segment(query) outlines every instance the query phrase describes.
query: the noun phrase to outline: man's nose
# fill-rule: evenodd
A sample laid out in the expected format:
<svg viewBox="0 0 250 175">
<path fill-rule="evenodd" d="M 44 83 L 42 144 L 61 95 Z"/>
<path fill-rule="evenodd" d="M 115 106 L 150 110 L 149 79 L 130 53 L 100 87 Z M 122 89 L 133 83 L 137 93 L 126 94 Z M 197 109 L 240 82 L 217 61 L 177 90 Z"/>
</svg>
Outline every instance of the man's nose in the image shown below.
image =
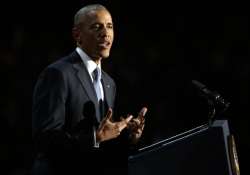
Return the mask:
<svg viewBox="0 0 250 175">
<path fill-rule="evenodd" d="M 100 34 L 100 36 L 103 38 L 107 38 L 105 37 L 109 38 L 111 35 L 109 29 L 107 27 L 103 27 L 103 29 Z"/>
</svg>

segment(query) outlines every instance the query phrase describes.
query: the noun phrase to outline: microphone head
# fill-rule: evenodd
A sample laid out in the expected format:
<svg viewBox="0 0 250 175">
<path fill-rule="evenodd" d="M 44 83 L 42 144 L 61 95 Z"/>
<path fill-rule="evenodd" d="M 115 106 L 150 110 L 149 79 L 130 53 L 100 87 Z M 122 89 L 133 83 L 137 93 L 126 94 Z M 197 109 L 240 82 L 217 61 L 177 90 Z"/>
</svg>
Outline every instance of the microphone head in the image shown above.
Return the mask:
<svg viewBox="0 0 250 175">
<path fill-rule="evenodd" d="M 192 82 L 195 86 L 197 88 L 201 90 L 205 88 L 206 86 L 200 82 L 196 80 L 192 80 Z"/>
<path fill-rule="evenodd" d="M 95 106 L 93 102 L 91 101 L 89 101 L 85 103 L 83 109 L 82 113 L 84 117 L 92 118 L 95 117 L 95 112 L 96 114 L 95 107 Z"/>
<path fill-rule="evenodd" d="M 74 132 L 87 131 L 92 131 L 92 126 L 96 123 L 95 114 L 95 106 L 93 102 L 91 101 L 89 101 L 85 103 L 83 107 L 82 113 L 83 117 L 78 123 L 75 127 L 74 130 Z"/>
<path fill-rule="evenodd" d="M 210 91 L 205 85 L 200 82 L 196 80 L 192 80 L 192 82 L 196 89 L 197 87 L 199 94 L 199 95 L 206 98 L 214 101 L 215 100 L 216 102 L 216 97 L 217 99 L 220 95 L 218 93 Z"/>
<path fill-rule="evenodd" d="M 219 107 L 223 108 L 223 110 L 225 110 L 229 107 L 230 103 L 225 100 L 220 94 L 215 91 L 212 91 L 208 89 L 205 85 L 200 82 L 196 80 L 192 80 L 193 85 L 198 89 L 201 95 L 202 96 L 213 102 L 213 103 Z"/>
</svg>

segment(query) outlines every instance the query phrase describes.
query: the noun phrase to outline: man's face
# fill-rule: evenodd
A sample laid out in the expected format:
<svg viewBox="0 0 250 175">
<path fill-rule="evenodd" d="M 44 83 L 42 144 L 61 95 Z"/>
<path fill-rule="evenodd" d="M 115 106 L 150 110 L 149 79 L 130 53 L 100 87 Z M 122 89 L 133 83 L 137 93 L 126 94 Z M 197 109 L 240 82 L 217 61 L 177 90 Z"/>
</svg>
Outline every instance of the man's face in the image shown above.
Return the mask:
<svg viewBox="0 0 250 175">
<path fill-rule="evenodd" d="M 82 17 L 83 22 L 80 24 L 78 32 L 79 35 L 78 40 L 79 45 L 94 61 L 99 60 L 102 58 L 107 58 L 109 55 L 110 51 L 113 41 L 114 34 L 113 27 L 112 19 L 110 13 L 105 10 L 99 10 L 95 11 L 92 11 L 86 15 Z"/>
</svg>

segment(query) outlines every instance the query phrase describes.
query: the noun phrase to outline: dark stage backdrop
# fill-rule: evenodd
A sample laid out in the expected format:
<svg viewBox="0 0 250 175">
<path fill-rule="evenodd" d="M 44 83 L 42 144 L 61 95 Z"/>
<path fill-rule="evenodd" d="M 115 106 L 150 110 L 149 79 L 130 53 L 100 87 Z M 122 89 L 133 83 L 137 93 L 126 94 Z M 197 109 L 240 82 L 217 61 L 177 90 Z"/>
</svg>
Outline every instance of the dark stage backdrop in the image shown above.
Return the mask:
<svg viewBox="0 0 250 175">
<path fill-rule="evenodd" d="M 89 1 L 79 0 L 70 2 L 50 2 L 40 1 L 29 4 L 8 4 L 1 7 L 7 11 L 1 11 L 1 45 L 0 50 L 1 102 L 0 128 L 1 132 L 0 159 L 4 166 L 2 172 L 6 171 L 10 174 L 28 174 L 32 159 L 31 122 L 32 92 L 37 78 L 44 67 L 66 54 L 70 53 L 75 47 L 71 35 L 71 31 L 73 15 L 82 5 L 92 2 L 98 2 L 106 5 L 113 15 L 115 35 L 115 41 L 109 58 L 103 62 L 103 67 L 116 81 L 118 88 L 118 92 L 116 108 L 116 115 L 122 115 L 128 113 L 136 115 L 141 107 L 145 105 L 149 108 L 142 145 L 148 145 L 205 123 L 208 111 L 206 101 L 198 96 L 190 80 L 195 79 L 205 84 L 212 90 L 216 90 L 226 99 L 232 103 L 228 111 L 217 117 L 223 119 L 228 119 L 231 132 L 235 137 L 238 151 L 239 161 L 242 172 L 248 171 L 246 162 L 250 146 L 249 132 L 250 78 L 250 68 L 249 17 L 244 15 L 229 15 L 216 5 L 210 7 L 206 10 L 207 4 L 198 4 L 198 7 L 193 7 L 170 4 L 151 2 L 134 3 L 133 1 Z M 246 12 L 242 6 L 241 11 Z"/>
</svg>

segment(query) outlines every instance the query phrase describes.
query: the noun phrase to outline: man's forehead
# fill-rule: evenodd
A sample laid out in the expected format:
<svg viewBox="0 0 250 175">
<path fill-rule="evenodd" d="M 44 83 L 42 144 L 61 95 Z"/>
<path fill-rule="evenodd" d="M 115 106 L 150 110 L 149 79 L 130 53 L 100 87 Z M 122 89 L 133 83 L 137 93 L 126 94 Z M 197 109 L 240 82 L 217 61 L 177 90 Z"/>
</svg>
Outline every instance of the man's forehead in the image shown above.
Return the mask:
<svg viewBox="0 0 250 175">
<path fill-rule="evenodd" d="M 92 10 L 88 12 L 90 13 L 87 13 L 87 16 L 94 19 L 101 18 L 112 19 L 110 14 L 107 10 L 103 9 L 99 10 Z"/>
<path fill-rule="evenodd" d="M 91 23 L 100 21 L 104 21 L 110 23 L 112 23 L 112 18 L 110 14 L 107 10 L 93 10 L 88 13 L 82 16 L 81 17 L 81 22 L 86 23 Z"/>
</svg>

